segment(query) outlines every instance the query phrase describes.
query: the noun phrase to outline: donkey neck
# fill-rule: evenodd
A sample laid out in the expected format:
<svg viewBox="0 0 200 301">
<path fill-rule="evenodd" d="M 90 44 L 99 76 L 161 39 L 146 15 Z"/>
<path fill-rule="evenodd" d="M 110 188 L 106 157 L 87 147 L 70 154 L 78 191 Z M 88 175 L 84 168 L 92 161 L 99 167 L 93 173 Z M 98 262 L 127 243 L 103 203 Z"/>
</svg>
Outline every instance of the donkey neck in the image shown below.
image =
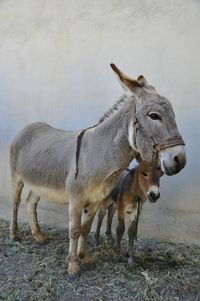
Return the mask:
<svg viewBox="0 0 200 301">
<path fill-rule="evenodd" d="M 143 202 L 145 199 L 145 195 L 141 186 L 139 179 L 139 167 L 138 167 L 135 172 L 134 176 L 134 180 L 133 182 L 132 191 L 135 193 L 133 194 L 141 198 Z"/>
<path fill-rule="evenodd" d="M 105 149 L 104 153 L 107 163 L 111 169 L 125 169 L 133 159 L 136 154 L 130 146 L 128 138 L 129 133 L 129 127 L 130 123 L 133 118 L 133 101 L 125 100 L 125 102 L 117 109 L 113 112 L 101 122 L 98 125 L 94 130 L 95 135 L 102 141 L 104 141 Z"/>
</svg>

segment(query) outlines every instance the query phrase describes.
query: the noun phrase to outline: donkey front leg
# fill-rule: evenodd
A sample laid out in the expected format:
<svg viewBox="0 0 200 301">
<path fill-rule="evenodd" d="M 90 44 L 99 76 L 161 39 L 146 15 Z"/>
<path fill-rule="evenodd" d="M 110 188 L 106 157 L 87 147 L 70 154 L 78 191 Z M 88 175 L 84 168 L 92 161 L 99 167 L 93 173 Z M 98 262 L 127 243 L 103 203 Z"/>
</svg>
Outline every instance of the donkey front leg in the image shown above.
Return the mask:
<svg viewBox="0 0 200 301">
<path fill-rule="evenodd" d="M 136 237 L 136 233 L 137 229 L 136 221 L 134 218 L 133 222 L 132 220 L 128 229 L 128 248 L 127 252 L 128 258 L 128 266 L 130 267 L 134 267 L 135 265 L 135 261 L 133 255 L 133 249 L 134 241 Z"/>
<path fill-rule="evenodd" d="M 82 264 L 87 265 L 92 263 L 93 261 L 93 257 L 88 255 L 88 250 L 87 241 L 88 237 L 92 224 L 94 217 L 99 207 L 99 204 L 92 204 L 91 206 L 87 207 L 85 214 L 84 212 L 83 221 L 81 227 L 81 233 L 78 244 L 78 254 Z"/>
<path fill-rule="evenodd" d="M 46 238 L 42 233 L 39 226 L 37 216 L 37 206 L 40 199 L 40 197 L 35 194 L 31 191 L 30 191 L 28 196 L 26 200 L 27 202 L 27 210 L 29 223 L 33 237 L 40 243 L 44 243 L 46 240 Z"/>
<path fill-rule="evenodd" d="M 118 224 L 116 230 L 116 250 L 118 254 L 120 254 L 121 242 L 121 240 L 125 231 L 125 227 L 124 214 L 124 208 L 123 206 L 119 206 L 119 203 L 118 206 Z"/>
<path fill-rule="evenodd" d="M 81 220 L 82 206 L 80 202 L 77 201 L 79 200 L 70 199 L 69 204 L 69 235 L 70 243 L 69 247 L 68 264 L 68 272 L 69 276 L 72 280 L 76 279 L 80 271 L 80 268 L 78 262 L 78 257 L 77 253 L 78 241 L 81 231 Z"/>
<path fill-rule="evenodd" d="M 137 219 L 139 216 L 137 218 L 137 211 L 139 210 L 139 215 L 141 214 L 142 206 L 141 206 L 140 210 L 136 207 L 134 207 L 130 216 L 129 226 L 128 231 L 128 248 L 127 252 L 128 258 L 128 266 L 130 267 L 134 267 L 136 264 L 133 255 L 134 255 L 134 251 L 133 248 L 134 242 L 137 238 L 137 223 L 138 223 Z"/>
</svg>

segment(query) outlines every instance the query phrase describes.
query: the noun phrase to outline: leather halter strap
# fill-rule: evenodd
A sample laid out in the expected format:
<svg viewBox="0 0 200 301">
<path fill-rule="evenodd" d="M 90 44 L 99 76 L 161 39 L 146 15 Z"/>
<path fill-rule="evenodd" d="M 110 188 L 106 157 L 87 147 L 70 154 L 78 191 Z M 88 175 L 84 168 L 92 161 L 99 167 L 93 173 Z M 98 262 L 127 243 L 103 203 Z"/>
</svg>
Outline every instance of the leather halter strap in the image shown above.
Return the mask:
<svg viewBox="0 0 200 301">
<path fill-rule="evenodd" d="M 181 136 L 175 136 L 168 139 L 163 143 L 157 143 L 151 135 L 150 137 L 144 128 L 139 121 L 137 117 L 136 118 L 135 126 L 136 132 L 137 135 L 137 132 L 140 132 L 143 136 L 149 143 L 152 147 L 154 151 L 154 152 L 158 152 L 163 149 L 170 147 L 181 145 L 185 145 L 185 144 Z"/>
</svg>

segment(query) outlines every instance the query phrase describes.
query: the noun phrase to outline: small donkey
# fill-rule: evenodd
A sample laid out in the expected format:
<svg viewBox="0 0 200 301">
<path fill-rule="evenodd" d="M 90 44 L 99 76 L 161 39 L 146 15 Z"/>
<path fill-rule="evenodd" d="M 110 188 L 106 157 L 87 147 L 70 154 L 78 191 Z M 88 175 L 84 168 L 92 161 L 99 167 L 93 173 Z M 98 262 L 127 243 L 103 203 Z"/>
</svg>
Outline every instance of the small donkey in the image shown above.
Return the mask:
<svg viewBox="0 0 200 301">
<path fill-rule="evenodd" d="M 116 186 L 112 191 L 109 197 L 104 200 L 99 210 L 98 215 L 98 219 L 95 236 L 97 246 L 99 243 L 99 239 L 101 224 L 108 208 L 107 225 L 106 233 L 109 239 L 113 240 L 111 230 L 112 220 L 114 215 L 117 209 L 118 215 L 118 224 L 116 230 L 116 248 L 118 254 L 120 251 L 121 240 L 125 231 L 125 215 L 126 213 L 130 214 L 128 233 L 128 266 L 134 266 L 133 251 L 133 244 L 137 234 L 137 213 L 141 214 L 141 209 L 147 197 L 150 202 L 155 202 L 160 196 L 159 188 L 160 182 L 160 178 L 163 173 L 160 168 L 149 162 L 141 161 L 138 167 L 131 169 L 126 169 L 120 176 Z"/>
</svg>

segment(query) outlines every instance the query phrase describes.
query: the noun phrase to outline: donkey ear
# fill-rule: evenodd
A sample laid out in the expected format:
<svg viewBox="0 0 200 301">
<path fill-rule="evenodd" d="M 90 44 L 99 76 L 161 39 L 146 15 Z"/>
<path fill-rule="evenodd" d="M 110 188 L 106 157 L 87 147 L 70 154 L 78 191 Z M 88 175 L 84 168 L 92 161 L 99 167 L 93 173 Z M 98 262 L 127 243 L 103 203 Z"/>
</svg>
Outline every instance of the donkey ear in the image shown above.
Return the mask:
<svg viewBox="0 0 200 301">
<path fill-rule="evenodd" d="M 139 80 L 132 79 L 127 76 L 120 71 L 115 64 L 111 63 L 110 65 L 113 70 L 116 74 L 122 86 L 125 90 L 129 90 L 134 91 L 138 88 L 141 88 L 146 82 L 146 81 L 143 76 L 139 76 L 138 79 Z"/>
<path fill-rule="evenodd" d="M 143 75 L 140 75 L 137 80 L 142 86 L 148 85 L 147 84 L 147 82 Z"/>
</svg>

